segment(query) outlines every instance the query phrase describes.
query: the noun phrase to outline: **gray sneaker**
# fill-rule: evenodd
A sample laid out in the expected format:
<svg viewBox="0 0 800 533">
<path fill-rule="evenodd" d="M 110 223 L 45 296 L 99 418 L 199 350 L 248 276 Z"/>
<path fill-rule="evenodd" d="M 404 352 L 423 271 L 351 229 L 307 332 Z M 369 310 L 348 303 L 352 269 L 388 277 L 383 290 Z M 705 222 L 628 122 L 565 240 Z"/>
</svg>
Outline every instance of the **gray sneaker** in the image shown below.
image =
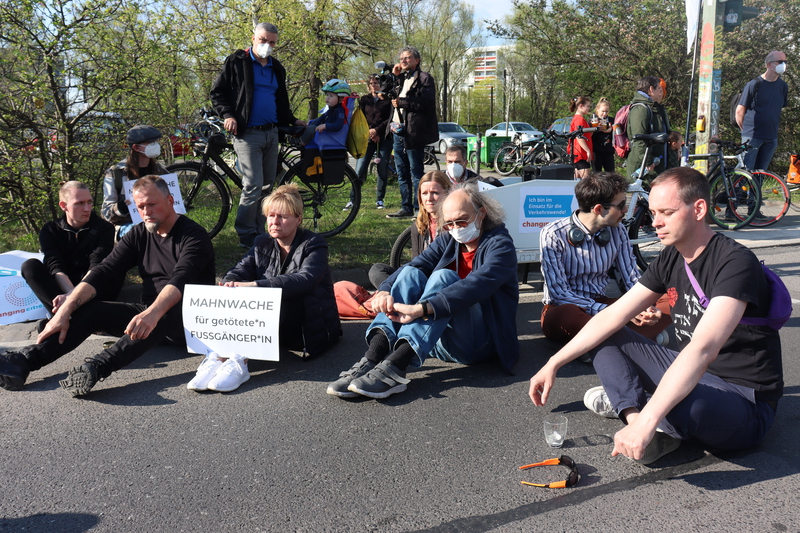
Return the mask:
<svg viewBox="0 0 800 533">
<path fill-rule="evenodd" d="M 365 396 L 376 399 L 384 399 L 396 393 L 405 391 L 410 380 L 405 378 L 406 373 L 387 361 L 382 361 L 365 375 L 352 381 L 348 387 L 349 391 Z"/>
<path fill-rule="evenodd" d="M 337 396 L 341 398 L 352 398 L 359 395 L 355 392 L 349 391 L 348 388 L 353 380 L 366 374 L 375 367 L 375 363 L 369 361 L 365 356 L 348 370 L 341 373 L 339 379 L 331 383 L 326 390 L 327 394 Z"/>
<path fill-rule="evenodd" d="M 651 441 L 646 448 L 643 457 L 634 461 L 640 464 L 647 465 L 651 464 L 665 455 L 674 451 L 680 446 L 681 440 L 668 435 L 658 430 Z"/>
<path fill-rule="evenodd" d="M 82 396 L 88 393 L 99 380 L 98 370 L 95 364 L 88 361 L 80 366 L 74 367 L 70 370 L 67 378 L 59 382 L 62 388 L 71 394 L 73 397 Z"/>
<path fill-rule="evenodd" d="M 587 390 L 584 396 L 584 405 L 591 411 L 601 416 L 614 419 L 619 418 L 602 386 L 598 386 Z"/>
</svg>

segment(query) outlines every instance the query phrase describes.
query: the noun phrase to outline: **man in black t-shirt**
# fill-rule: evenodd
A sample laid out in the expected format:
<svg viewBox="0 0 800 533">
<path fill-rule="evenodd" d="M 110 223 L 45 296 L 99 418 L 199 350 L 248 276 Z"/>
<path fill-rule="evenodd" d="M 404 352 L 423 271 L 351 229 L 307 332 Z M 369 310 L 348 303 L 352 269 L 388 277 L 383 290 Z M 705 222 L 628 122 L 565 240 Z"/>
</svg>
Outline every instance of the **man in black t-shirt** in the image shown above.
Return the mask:
<svg viewBox="0 0 800 533">
<path fill-rule="evenodd" d="M 101 379 L 129 364 L 165 338 L 182 343 L 184 338 L 181 311 L 182 290 L 186 284 L 215 284 L 213 247 L 206 231 L 196 223 L 174 212 L 174 201 L 165 182 L 159 176 L 149 175 L 137 180 L 133 188 L 133 199 L 144 221 L 129 231 L 108 257 L 88 274 L 59 306 L 54 308 L 54 315 L 37 339 L 37 344 L 0 356 L 0 386 L 8 390 L 18 390 L 22 388 L 30 372 L 39 369 L 78 347 L 94 331 L 104 331 L 121 337 L 116 343 L 70 371 L 67 379 L 61 381 L 61 386 L 73 396 L 83 396 Z M 98 293 L 125 276 L 132 267 L 137 267 L 143 286 L 140 304 L 92 300 Z"/>
<path fill-rule="evenodd" d="M 743 317 L 767 317 L 771 296 L 762 268 L 751 251 L 725 236 L 714 232 L 706 222 L 710 201 L 709 181 L 696 170 L 682 167 L 668 170 L 653 181 L 649 200 L 656 232 L 666 247 L 634 287 L 616 303 L 597 314 L 568 345 L 558 352 L 531 380 L 529 394 L 535 405 L 545 405 L 559 368 L 588 351 L 603 386 L 590 389 L 583 400 L 589 409 L 604 416 L 621 419 L 628 425 L 615 434 L 613 455 L 622 454 L 646 465 L 677 448 L 683 439 L 695 438 L 707 446 L 727 450 L 748 448 L 761 441 L 774 419 L 777 403 L 784 391 L 779 333 L 769 327 L 739 324 Z M 680 352 L 668 350 L 623 327 L 643 306 L 652 305 L 662 293 L 668 293 Z M 702 305 L 686 271 L 686 264 L 709 301 L 707 307 Z"/>
</svg>

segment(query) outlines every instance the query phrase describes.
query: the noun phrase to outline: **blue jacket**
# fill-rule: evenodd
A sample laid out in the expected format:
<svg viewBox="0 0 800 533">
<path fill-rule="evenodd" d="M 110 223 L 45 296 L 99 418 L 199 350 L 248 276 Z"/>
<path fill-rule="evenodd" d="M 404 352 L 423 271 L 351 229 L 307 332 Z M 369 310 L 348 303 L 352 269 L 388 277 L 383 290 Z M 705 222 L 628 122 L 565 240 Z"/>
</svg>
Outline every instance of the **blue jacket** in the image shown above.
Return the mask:
<svg viewBox="0 0 800 533">
<path fill-rule="evenodd" d="M 434 310 L 435 318 L 446 317 L 479 303 L 498 357 L 503 367 L 510 373 L 518 360 L 519 350 L 516 326 L 516 318 L 519 296 L 516 253 L 514 243 L 503 223 L 482 235 L 473 260 L 473 270 L 469 275 L 444 289 L 428 301 Z M 447 232 L 443 232 L 418 256 L 409 263 L 429 276 L 435 271 L 445 268 L 455 269 L 459 244 Z M 381 284 L 380 290 L 389 292 L 401 268 Z"/>
<path fill-rule="evenodd" d="M 289 259 L 285 272 L 281 273 L 280 249 L 277 241 L 267 234 L 258 236 L 253 246 L 236 266 L 224 276 L 223 281 L 256 281 L 259 287 L 269 287 L 282 288 L 282 299 L 301 299 L 303 303 L 304 315 L 302 327 L 305 350 L 311 357 L 317 356 L 338 340 L 342 333 L 328 261 L 328 244 L 322 237 L 313 232 L 299 228 L 293 244 L 296 248 Z"/>
</svg>

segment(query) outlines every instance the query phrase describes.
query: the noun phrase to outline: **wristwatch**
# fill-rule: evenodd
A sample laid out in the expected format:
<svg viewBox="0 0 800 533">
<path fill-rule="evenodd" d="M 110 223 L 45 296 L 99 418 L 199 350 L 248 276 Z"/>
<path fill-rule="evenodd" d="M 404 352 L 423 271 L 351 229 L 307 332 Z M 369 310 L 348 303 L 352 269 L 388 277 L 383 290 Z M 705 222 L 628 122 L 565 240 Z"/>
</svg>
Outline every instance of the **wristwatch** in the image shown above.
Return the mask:
<svg viewBox="0 0 800 533">
<path fill-rule="evenodd" d="M 427 308 L 428 301 L 426 300 L 422 300 L 418 302 L 422 306 L 423 310 L 423 313 L 421 317 L 423 321 L 427 321 L 431 318 L 428 312 L 428 306 Z"/>
</svg>

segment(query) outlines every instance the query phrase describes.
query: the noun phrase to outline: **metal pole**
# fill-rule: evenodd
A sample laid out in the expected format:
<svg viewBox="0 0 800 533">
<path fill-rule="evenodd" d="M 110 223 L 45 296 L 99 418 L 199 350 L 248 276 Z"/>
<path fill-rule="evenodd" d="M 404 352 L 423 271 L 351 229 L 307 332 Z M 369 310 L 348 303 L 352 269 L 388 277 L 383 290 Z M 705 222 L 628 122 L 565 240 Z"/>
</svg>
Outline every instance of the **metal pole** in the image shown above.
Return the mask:
<svg viewBox="0 0 800 533">
<path fill-rule="evenodd" d="M 494 104 L 493 99 L 494 101 L 494 87 L 492 84 L 490 87 L 490 127 L 494 124 L 493 120 Z"/>
<path fill-rule="evenodd" d="M 448 122 L 448 97 L 449 73 L 448 62 L 446 59 L 443 63 L 442 103 L 442 122 Z"/>
</svg>

